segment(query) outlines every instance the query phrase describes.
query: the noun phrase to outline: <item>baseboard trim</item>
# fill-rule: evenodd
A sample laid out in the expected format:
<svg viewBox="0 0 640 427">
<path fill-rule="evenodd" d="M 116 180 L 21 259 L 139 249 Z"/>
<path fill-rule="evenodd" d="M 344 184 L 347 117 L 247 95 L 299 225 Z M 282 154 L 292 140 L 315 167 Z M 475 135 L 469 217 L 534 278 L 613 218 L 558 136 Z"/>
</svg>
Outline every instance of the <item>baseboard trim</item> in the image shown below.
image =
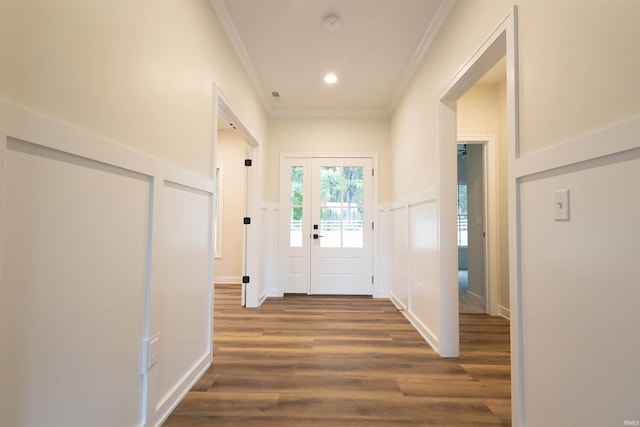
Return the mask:
<svg viewBox="0 0 640 427">
<path fill-rule="evenodd" d="M 391 294 L 389 299 L 397 308 L 429 345 L 435 351 L 440 355 L 440 351 L 439 342 L 438 338 L 416 317 L 412 313 L 408 311 L 403 303 L 392 294 Z"/>
<path fill-rule="evenodd" d="M 174 387 L 172 391 L 167 394 L 155 407 L 156 411 L 157 421 L 153 427 L 160 427 L 191 389 L 204 374 L 210 366 L 212 362 L 212 353 L 207 353 Z"/>
<path fill-rule="evenodd" d="M 510 309 L 503 306 L 499 306 L 499 311 L 498 315 L 508 320 L 511 320 L 510 315 Z"/>
<path fill-rule="evenodd" d="M 406 311 L 402 311 L 402 313 L 408 320 L 416 330 L 425 340 L 430 346 L 439 355 L 441 355 L 440 347 L 438 338 L 416 317 L 410 312 Z"/>
<path fill-rule="evenodd" d="M 485 302 L 485 298 L 481 296 L 470 291 L 467 291 L 466 293 L 469 304 L 470 303 L 474 305 L 486 307 Z"/>
<path fill-rule="evenodd" d="M 222 276 L 220 277 L 215 277 L 214 279 L 214 283 L 217 284 L 242 284 L 242 281 L 241 277 L 226 277 Z"/>
<path fill-rule="evenodd" d="M 391 292 L 389 296 L 389 298 L 394 305 L 395 305 L 398 310 L 402 312 L 406 311 L 407 307 Z"/>
</svg>

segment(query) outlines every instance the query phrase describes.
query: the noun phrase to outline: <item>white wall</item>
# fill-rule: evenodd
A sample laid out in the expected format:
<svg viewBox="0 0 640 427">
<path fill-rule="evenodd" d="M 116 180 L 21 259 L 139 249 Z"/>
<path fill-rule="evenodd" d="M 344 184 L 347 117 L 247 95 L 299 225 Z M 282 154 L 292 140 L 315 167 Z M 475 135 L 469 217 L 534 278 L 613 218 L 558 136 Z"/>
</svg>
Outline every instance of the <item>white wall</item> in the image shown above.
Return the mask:
<svg viewBox="0 0 640 427">
<path fill-rule="evenodd" d="M 269 147 L 267 157 L 267 182 L 266 199 L 271 202 L 278 202 L 279 174 L 279 165 L 280 153 L 286 152 L 297 153 L 355 153 L 359 152 L 372 153 L 378 153 L 379 159 L 379 199 L 382 204 L 389 200 L 389 188 L 390 183 L 389 166 L 390 157 L 389 146 L 389 125 L 388 118 L 382 117 L 341 117 L 335 118 L 327 117 L 325 118 L 273 118 L 270 123 L 269 132 Z"/>
<path fill-rule="evenodd" d="M 245 142 L 235 131 L 218 131 L 217 152 L 217 165 L 222 167 L 223 175 L 222 184 L 223 203 L 222 222 L 222 240 L 221 257 L 215 259 L 215 283 L 225 283 L 240 284 L 242 279 L 243 224 L 242 219 L 245 215 L 245 169 L 244 162 L 247 146 Z"/>
<path fill-rule="evenodd" d="M 9 426 L 38 425 L 81 425 L 93 419 L 96 425 L 136 425 L 139 420 L 143 394 L 140 367 L 145 314 L 146 262 L 151 181 L 148 176 L 84 159 L 75 155 L 52 150 L 10 137 L 4 144 L 6 167 L 3 176 L 5 191 L 2 285 L 0 312 L 0 333 L 2 344 L 0 424 Z M 87 201 L 78 206 L 77 200 Z"/>
<path fill-rule="evenodd" d="M 639 419 L 637 404 L 640 398 L 636 368 L 631 355 L 638 355 L 637 327 L 640 313 L 629 305 L 629 300 L 638 301 L 637 277 L 640 248 L 639 225 L 627 215 L 637 216 L 640 204 L 636 196 L 638 137 L 640 56 L 634 54 L 634 41 L 639 39 L 640 2 L 629 0 L 612 2 L 544 1 L 519 1 L 518 13 L 520 144 L 513 160 L 509 184 L 520 198 L 510 200 L 522 233 L 511 248 L 512 264 L 522 268 L 511 282 L 511 309 L 522 306 L 522 313 L 512 319 L 513 341 L 514 425 L 547 426 L 574 424 L 595 426 Z M 391 118 L 392 166 L 392 195 L 395 205 L 410 206 L 422 192 L 436 194 L 441 155 L 438 150 L 438 105 L 442 91 L 512 9 L 508 1 L 457 1 L 443 28 Z M 559 225 L 552 220 L 551 190 L 569 186 L 579 205 L 571 222 Z M 440 283 L 439 269 L 415 269 L 414 261 L 432 264 L 432 256 L 412 256 L 420 250 L 408 244 L 410 283 Z M 411 285 L 408 300 L 413 301 L 411 314 L 435 335 L 430 342 L 439 349 L 438 323 L 432 314 L 415 306 L 416 287 Z M 438 210 L 422 211 L 422 223 L 432 225 L 408 232 L 438 235 Z M 404 277 L 393 263 L 391 277 Z M 617 248 L 625 247 L 629 256 L 622 256 Z M 607 206 L 625 207 L 613 212 Z M 604 247 L 619 255 L 614 258 Z M 436 289 L 435 299 L 443 290 Z M 587 164 L 572 166 L 584 160 Z"/>
<path fill-rule="evenodd" d="M 143 425 L 147 417 L 152 424 L 165 415 L 211 362 L 211 293 L 212 181 L 203 177 L 29 111 L 2 102 L 0 111 L 3 196 L 2 215 L 2 260 L 0 298 L 0 343 L 3 356 L 0 371 L 2 385 L 1 424 L 16 426 L 61 425 Z M 148 359 L 147 340 L 157 337 L 156 362 Z"/>
<path fill-rule="evenodd" d="M 585 163 L 542 172 L 525 177 L 520 186 L 522 257 L 522 296 L 523 338 L 525 398 L 524 404 L 528 425 L 568 425 L 573 424 L 595 426 L 623 424 L 624 420 L 637 420 L 640 416 L 639 370 L 637 364 L 640 347 L 639 279 L 640 275 L 640 193 L 637 188 L 640 177 L 640 147 L 631 152 L 597 158 Z M 553 221 L 553 191 L 569 188 L 570 221 Z M 577 150 L 585 141 L 578 140 L 574 146 Z M 598 143 L 605 144 L 611 139 L 604 137 Z"/>
<path fill-rule="evenodd" d="M 266 132 L 266 118 L 238 60 L 209 3 L 205 0 L 133 2 L 71 2 L 54 0 L 29 4 L 21 2 L 2 2 L 2 40 L 0 62 L 2 70 L 2 97 L 11 102 L 25 106 L 62 121 L 206 175 L 211 171 L 210 150 L 212 135 L 213 82 L 217 83 L 254 132 L 263 140 Z"/>
<path fill-rule="evenodd" d="M 213 266 L 211 247 L 213 147 L 218 89 L 259 142 L 266 142 L 267 117 L 209 3 L 205 0 L 130 2 L 72 2 L 55 0 L 47 2 L 0 2 L 0 97 L 4 102 L 0 118 L 2 167 L 0 314 L 2 400 L 0 425 L 25 426 L 49 424 L 70 425 L 158 425 L 211 361 L 210 297 Z M 146 341 L 158 336 L 158 362 L 147 369 Z"/>
</svg>

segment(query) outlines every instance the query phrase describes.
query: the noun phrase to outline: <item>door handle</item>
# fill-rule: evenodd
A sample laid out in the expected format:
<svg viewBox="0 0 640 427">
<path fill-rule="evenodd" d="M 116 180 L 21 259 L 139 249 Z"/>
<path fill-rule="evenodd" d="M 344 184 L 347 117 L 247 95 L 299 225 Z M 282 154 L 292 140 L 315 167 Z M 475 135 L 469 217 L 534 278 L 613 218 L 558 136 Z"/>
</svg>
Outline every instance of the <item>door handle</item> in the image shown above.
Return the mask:
<svg viewBox="0 0 640 427">
<path fill-rule="evenodd" d="M 317 234 L 313 234 L 313 239 L 319 239 L 319 238 L 324 236 Z"/>
</svg>

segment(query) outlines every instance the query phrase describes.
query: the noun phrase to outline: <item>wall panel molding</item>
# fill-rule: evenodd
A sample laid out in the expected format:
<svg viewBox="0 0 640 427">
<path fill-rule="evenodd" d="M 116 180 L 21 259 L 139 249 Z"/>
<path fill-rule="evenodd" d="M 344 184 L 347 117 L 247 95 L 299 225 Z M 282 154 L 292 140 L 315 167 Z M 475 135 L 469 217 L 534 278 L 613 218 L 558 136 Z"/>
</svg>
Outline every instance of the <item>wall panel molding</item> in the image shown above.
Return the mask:
<svg viewBox="0 0 640 427">
<path fill-rule="evenodd" d="M 160 425 L 211 363 L 213 252 L 213 180 L 104 138 L 9 103 L 0 100 L 0 317 L 6 327 L 0 327 L 3 357 L 13 357 L 3 345 L 21 337 L 35 340 L 39 329 L 48 336 L 47 368 L 38 380 L 50 389 L 49 395 L 69 398 L 64 388 L 73 383 L 78 391 L 102 383 L 104 399 L 97 402 L 95 393 L 79 393 L 73 405 L 86 410 L 59 412 L 65 403 L 55 399 L 43 406 L 36 390 L 20 393 L 20 402 L 7 402 L 12 408 L 8 412 L 2 406 L 0 424 L 15 425 L 33 414 L 19 409 L 39 407 L 42 418 L 64 424 L 140 426 Z M 116 376 L 108 370 L 95 370 L 91 385 L 80 369 L 70 372 L 64 385 L 52 374 L 74 360 L 76 354 L 90 353 L 91 366 L 121 366 Z M 24 382 L 35 369 L 27 361 L 42 359 L 40 354 L 25 353 L 11 372 L 0 366 L 1 379 Z M 84 324 L 96 335 L 85 339 L 75 354 L 65 334 L 82 336 Z M 14 262 L 16 243 L 33 242 L 21 258 L 31 262 Z M 37 310 L 38 301 L 51 301 L 50 292 L 56 292 L 57 305 Z M 38 312 L 49 313 L 50 322 L 41 322 L 34 318 Z M 117 353 L 100 350 L 101 342 L 108 342 Z M 33 332 L 15 335 L 14 324 Z M 158 336 L 158 348 L 150 349 L 148 341 Z M 160 379 L 158 366 L 171 366 Z M 99 422 L 94 418 L 101 409 L 108 410 Z M 118 330 L 122 321 L 122 333 L 107 335 Z M 25 291 L 31 292 L 28 298 L 19 297 Z M 191 304 L 195 294 L 200 304 Z"/>
<path fill-rule="evenodd" d="M 529 424 L 543 424 L 553 420 L 560 423 L 602 424 L 635 408 L 638 396 L 636 384 L 639 380 L 633 355 L 640 351 L 637 341 L 624 338 L 633 335 L 630 325 L 637 325 L 640 318 L 631 301 L 637 301 L 638 289 L 634 282 L 640 272 L 637 261 L 639 228 L 636 219 L 640 206 L 637 189 L 640 153 L 640 116 L 524 156 L 515 161 L 516 189 L 518 212 L 518 274 L 517 293 L 520 297 L 514 320 L 520 325 L 524 355 L 520 375 L 526 391 L 522 400 L 524 419 Z M 560 189 L 569 189 L 570 221 L 555 221 L 553 217 L 553 192 Z M 581 414 L 554 403 L 574 399 L 603 409 L 595 413 Z M 604 381 L 621 392 L 614 394 L 590 386 Z M 593 363 L 593 360 L 606 360 L 615 357 L 615 365 Z M 501 315 L 510 319 L 511 313 L 501 309 Z M 553 354 L 541 349 L 550 349 L 563 349 Z M 553 325 L 554 333 L 548 335 L 549 325 Z M 592 346 L 592 336 L 601 337 Z"/>
</svg>

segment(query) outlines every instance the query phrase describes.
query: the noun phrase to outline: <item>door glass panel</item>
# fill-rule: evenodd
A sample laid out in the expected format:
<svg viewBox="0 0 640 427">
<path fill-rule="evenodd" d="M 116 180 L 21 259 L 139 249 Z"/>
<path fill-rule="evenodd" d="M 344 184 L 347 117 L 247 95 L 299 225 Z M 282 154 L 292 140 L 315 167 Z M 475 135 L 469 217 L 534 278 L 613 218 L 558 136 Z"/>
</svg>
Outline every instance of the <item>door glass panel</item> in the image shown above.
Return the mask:
<svg viewBox="0 0 640 427">
<path fill-rule="evenodd" d="M 303 170 L 302 166 L 291 166 L 291 179 L 290 204 L 291 208 L 290 219 L 290 247 L 302 247 L 302 230 L 303 200 Z"/>
<path fill-rule="evenodd" d="M 342 176 L 342 167 L 330 166 L 323 166 L 320 171 L 321 197 L 320 201 L 322 206 L 334 206 L 339 205 L 342 199 L 342 191 L 343 187 Z"/>
<path fill-rule="evenodd" d="M 363 167 L 322 166 L 320 171 L 321 183 L 320 201 L 321 205 L 320 212 L 321 223 L 320 227 L 321 235 L 320 246 L 324 248 L 339 248 L 343 247 L 354 248 L 362 248 L 364 244 L 363 203 L 364 199 L 363 176 Z"/>
<path fill-rule="evenodd" d="M 321 212 L 320 235 L 321 233 L 320 244 L 322 248 L 338 248 L 342 247 L 342 233 L 341 208 L 321 208 Z"/>
<path fill-rule="evenodd" d="M 348 206 L 363 206 L 363 167 L 344 167 L 343 171 L 344 181 L 343 202 Z"/>
<path fill-rule="evenodd" d="M 363 208 L 345 208 L 343 211 L 343 247 L 356 248 L 362 248 L 364 243 L 363 238 L 364 225 L 363 220 Z"/>
</svg>

